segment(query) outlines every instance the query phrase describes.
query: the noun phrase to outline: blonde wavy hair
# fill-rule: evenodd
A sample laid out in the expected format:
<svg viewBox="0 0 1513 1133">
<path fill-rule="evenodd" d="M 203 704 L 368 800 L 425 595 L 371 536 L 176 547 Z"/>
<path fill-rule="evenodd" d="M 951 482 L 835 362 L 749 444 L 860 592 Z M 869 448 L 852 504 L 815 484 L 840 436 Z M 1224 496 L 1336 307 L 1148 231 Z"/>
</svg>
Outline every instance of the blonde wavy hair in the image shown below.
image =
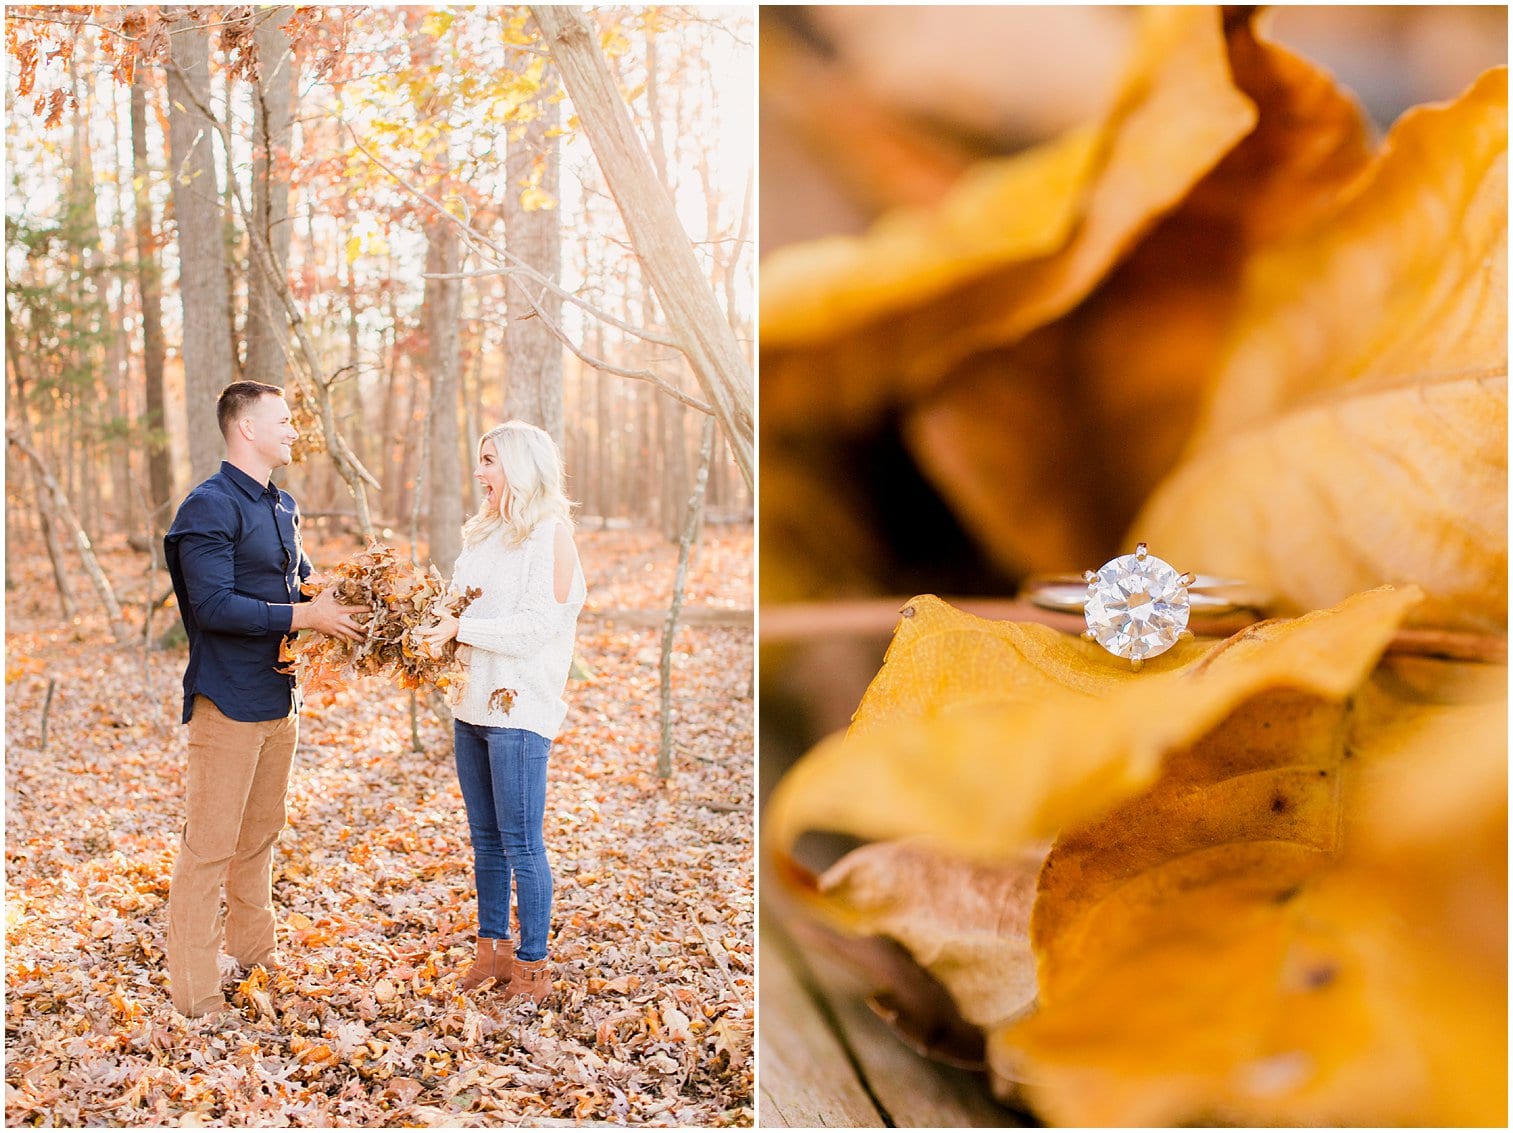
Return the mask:
<svg viewBox="0 0 1513 1133">
<path fill-rule="evenodd" d="M 541 523 L 556 519 L 572 527 L 572 510 L 575 505 L 565 494 L 563 461 L 556 444 L 547 432 L 524 421 L 511 420 L 490 430 L 479 439 L 477 450 L 480 460 L 485 442 L 493 441 L 504 480 L 504 490 L 494 506 L 486 500 L 477 513 L 464 524 L 462 530 L 463 542 L 471 547 L 499 530 L 504 530 L 507 543 L 517 545 L 525 541 Z"/>
</svg>

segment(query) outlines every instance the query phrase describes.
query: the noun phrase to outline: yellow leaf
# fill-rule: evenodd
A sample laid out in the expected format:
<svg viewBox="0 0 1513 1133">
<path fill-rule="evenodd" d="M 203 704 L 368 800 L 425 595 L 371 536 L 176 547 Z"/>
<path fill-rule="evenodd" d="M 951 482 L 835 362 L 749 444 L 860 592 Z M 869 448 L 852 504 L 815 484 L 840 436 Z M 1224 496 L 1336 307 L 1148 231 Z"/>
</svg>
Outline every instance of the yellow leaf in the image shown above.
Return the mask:
<svg viewBox="0 0 1513 1133">
<path fill-rule="evenodd" d="M 434 38 L 439 38 L 445 34 L 452 24 L 455 17 L 453 13 L 439 9 L 432 9 L 425 17 L 421 26 L 422 32 Z"/>
<path fill-rule="evenodd" d="M 349 265 L 355 263 L 361 254 L 363 241 L 361 235 L 354 235 L 347 240 L 345 251 L 346 261 Z"/>
<path fill-rule="evenodd" d="M 1419 593 L 1383 589 L 1355 596 L 1334 609 L 1288 621 L 1262 622 L 1221 644 L 1182 642 L 1135 673 L 1098 646 L 1042 625 L 991 621 L 967 615 L 930 596 L 914 599 L 847 735 L 826 740 L 794 767 L 766 807 L 768 836 L 784 853 L 806 829 L 829 829 L 875 840 L 925 836 L 940 848 L 977 860 L 992 861 L 1096 816 L 1151 783 L 1164 757 L 1216 725 L 1243 699 L 1282 682 L 1338 699 L 1361 682 Z"/>
<path fill-rule="evenodd" d="M 600 40 L 601 49 L 608 58 L 616 58 L 629 50 L 630 42 L 624 33 L 616 26 L 610 26 L 601 33 Z"/>
<path fill-rule="evenodd" d="M 1253 249 L 1309 221 L 1368 160 L 1364 122 L 1354 101 L 1323 72 L 1259 37 L 1246 19 L 1225 22 L 1215 9 L 1148 12 L 1135 62 L 1104 120 L 1018 157 L 972 170 L 939 206 L 885 217 L 864 239 L 837 238 L 782 250 L 763 263 L 762 407 L 767 438 L 798 437 L 792 450 L 764 441 L 763 475 L 789 462 L 820 491 L 834 495 L 833 478 L 804 440 L 821 427 L 865 437 L 885 409 L 900 407 L 903 447 L 978 547 L 1009 574 L 1093 566 L 1116 551 L 1111 540 L 1180 458 L 1205 385 L 1211 379 L 1242 263 Z M 764 552 L 764 576 L 784 582 L 783 598 L 820 594 L 828 571 L 794 569 L 776 560 L 833 554 L 869 561 L 864 546 L 839 545 L 800 493 L 764 492 L 764 513 L 790 536 Z M 1117 463 L 1118 476 L 1096 475 L 1105 462 Z"/>
<path fill-rule="evenodd" d="M 558 203 L 551 194 L 536 186 L 532 186 L 522 190 L 520 198 L 522 209 L 527 212 L 554 209 Z"/>
<path fill-rule="evenodd" d="M 524 19 L 511 19 L 506 21 L 501 29 L 501 38 L 504 43 L 519 46 L 527 46 L 533 44 L 536 39 L 532 25 L 528 25 Z"/>
<path fill-rule="evenodd" d="M 1022 1081 L 1038 1113 L 1061 1124 L 1497 1124 L 1506 1058 L 1506 669 L 1398 659 L 1372 670 L 1417 593 L 1381 589 L 1300 619 L 1261 623 L 1227 641 L 1182 645 L 1136 675 L 1078 639 L 1040 626 L 982 621 L 928 598 L 914 600 L 846 738 L 822 743 L 780 785 L 767 809 L 767 837 L 782 858 L 806 830 L 832 830 L 877 840 L 833 866 L 808 903 L 843 932 L 891 935 L 948 988 L 963 1016 L 985 1029 L 990 1063 L 1000 1081 Z M 1024 933 L 1024 886 L 1039 872 L 1031 953 Z M 1056 839 L 1042 871 L 1037 846 Z"/>
<path fill-rule="evenodd" d="M 1164 551 L 1272 589 L 1286 611 L 1317 608 L 1365 586 L 1410 580 L 1423 586 L 1429 598 L 1415 618 L 1429 624 L 1483 631 L 1507 625 L 1506 70 L 1486 74 L 1456 103 L 1409 112 L 1395 127 L 1379 159 L 1331 214 L 1254 263 L 1231 347 L 1187 458 L 1150 500 L 1133 528 Z"/>
<path fill-rule="evenodd" d="M 1501 1125 L 1506 1121 L 1506 670 L 1497 668 L 1490 698 L 1443 704 L 1405 693 L 1403 677 L 1391 664 L 1347 705 L 1287 690 L 1253 702 L 1168 766 L 1153 789 L 1057 843 L 1043 875 L 1033 928 L 1040 970 L 1039 1012 L 1002 1037 L 1020 1057 L 1041 1113 L 1058 1124 L 1166 1124 L 1204 1120 L 1243 1125 Z M 1451 805 L 1422 805 L 1404 792 L 1425 788 Z M 1467 778 L 1470 791 L 1435 785 Z"/>
<path fill-rule="evenodd" d="M 984 163 L 967 174 L 937 209 L 901 210 L 881 220 L 864 238 L 832 237 L 780 251 L 763 262 L 763 350 L 780 350 L 862 327 L 892 309 L 945 294 L 998 265 L 1041 257 L 1062 249 L 1080 215 L 1079 190 L 1100 154 L 1097 133 L 1080 129 L 1059 140 L 1015 156 Z M 983 224 L 988 216 L 1001 218 L 1001 223 Z"/>
<path fill-rule="evenodd" d="M 762 302 L 764 413 L 773 392 L 776 413 L 786 410 L 791 369 L 805 361 L 784 356 L 789 349 L 824 347 L 837 377 L 853 385 L 872 368 L 883 367 L 864 396 L 869 406 L 894 393 L 924 389 L 973 351 L 1014 339 L 1078 301 L 1161 209 L 1170 207 L 1255 124 L 1255 109 L 1231 81 L 1220 18 L 1211 8 L 1159 9 L 1145 19 L 1139 57 L 1105 122 L 986 169 L 968 181 L 936 212 L 911 212 L 887 219 L 861 240 L 835 239 L 780 252 L 763 264 Z M 838 398 L 833 410 L 849 409 L 854 399 Z"/>
</svg>

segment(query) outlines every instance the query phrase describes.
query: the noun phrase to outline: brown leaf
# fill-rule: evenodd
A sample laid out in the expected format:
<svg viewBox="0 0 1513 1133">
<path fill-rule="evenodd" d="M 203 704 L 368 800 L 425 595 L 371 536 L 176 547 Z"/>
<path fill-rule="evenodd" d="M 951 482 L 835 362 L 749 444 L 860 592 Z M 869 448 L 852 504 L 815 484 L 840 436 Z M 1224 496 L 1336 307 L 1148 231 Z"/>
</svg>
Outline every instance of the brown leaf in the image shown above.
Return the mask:
<svg viewBox="0 0 1513 1133">
<path fill-rule="evenodd" d="M 1003 1035 L 1004 1046 L 1017 1051 L 1042 1113 L 1058 1123 L 1360 1125 L 1497 1125 L 1505 1111 L 1506 1023 L 1506 689 L 1485 681 L 1489 698 L 1465 704 L 1402 699 L 1402 684 L 1389 669 L 1346 704 L 1286 690 L 1252 700 L 1192 748 L 1168 760 L 1159 783 L 1101 819 L 1059 839 L 1043 873 L 1033 929 L 1041 973 L 1039 1011 Z M 1430 779 L 1475 782 L 1477 792 L 1429 788 L 1448 806 L 1411 804 L 1404 788 L 1428 787 Z M 1463 701 L 1464 680 L 1441 683 Z M 1417 830 L 1404 840 L 1399 823 Z"/>
<path fill-rule="evenodd" d="M 399 558 L 390 547 L 374 542 L 364 551 L 341 562 L 319 579 L 313 578 L 302 584 L 302 591 L 311 597 L 331 587 L 342 604 L 371 606 L 363 640 L 355 643 L 316 633 L 281 645 L 280 660 L 293 662 L 286 670 L 299 677 L 307 693 L 337 687 L 360 676 L 383 675 L 404 691 L 428 685 L 443 690 L 456 688 L 463 678 L 455 641 L 448 641 L 436 655 L 422 643 L 419 635 L 437 625 L 444 613 L 459 617 L 482 592 L 474 587 L 461 594 L 450 590 L 434 565 L 426 572 Z"/>
<path fill-rule="evenodd" d="M 1419 623 L 1469 631 L 1506 627 L 1506 371 L 1506 71 L 1490 71 L 1457 103 L 1412 111 L 1397 124 L 1378 160 L 1331 213 L 1253 264 L 1228 357 L 1186 459 L 1149 501 L 1132 531 L 1207 572 L 1246 579 L 1275 593 L 1283 612 L 1318 608 L 1364 587 L 1411 580 L 1429 596 L 1414 618 Z"/>
<path fill-rule="evenodd" d="M 883 413 L 898 410 L 905 453 L 972 539 L 1004 575 L 1095 566 L 1117 549 L 1112 541 L 1180 456 L 1221 348 L 1246 258 L 1315 218 L 1368 161 L 1365 124 L 1355 103 L 1327 74 L 1258 36 L 1245 15 L 1224 22 L 1215 8 L 1146 11 L 1137 55 L 1108 114 L 1095 126 L 1003 164 L 983 166 L 938 208 L 889 218 L 861 241 L 832 240 L 777 253 L 763 266 L 764 475 L 778 482 L 763 498 L 783 538 L 764 541 L 764 567 L 788 599 L 819 596 L 843 576 L 827 560 L 879 558 L 810 501 L 833 493 L 837 474 L 824 460 L 839 438 L 875 445 Z M 853 509 L 892 504 L 850 499 Z"/>
<path fill-rule="evenodd" d="M 849 912 L 848 930 L 858 934 L 882 934 L 901 941 L 917 961 L 950 986 L 967 1020 L 985 1028 L 1007 1023 L 1032 1003 L 1036 994 L 1035 966 L 1029 947 L 1030 916 L 1044 853 L 1031 852 L 1011 862 L 989 864 L 973 863 L 934 851 L 921 842 L 892 842 L 867 845 L 847 855 L 821 877 L 820 888 L 829 900 Z"/>
</svg>

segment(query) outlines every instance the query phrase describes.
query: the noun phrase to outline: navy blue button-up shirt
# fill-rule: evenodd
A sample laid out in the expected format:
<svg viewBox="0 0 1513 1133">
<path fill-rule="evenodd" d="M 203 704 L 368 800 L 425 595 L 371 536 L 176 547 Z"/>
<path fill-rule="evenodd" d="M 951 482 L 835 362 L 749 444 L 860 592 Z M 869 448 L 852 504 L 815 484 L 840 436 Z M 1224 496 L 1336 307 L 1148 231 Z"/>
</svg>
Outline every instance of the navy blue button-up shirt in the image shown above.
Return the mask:
<svg viewBox="0 0 1513 1133">
<path fill-rule="evenodd" d="M 183 722 L 190 721 L 195 694 L 207 696 L 226 717 L 244 722 L 282 719 L 294 708 L 295 678 L 277 671 L 280 642 L 290 631 L 293 603 L 304 600 L 298 586 L 314 569 L 303 551 L 298 507 L 292 496 L 270 483 L 266 487 L 227 461 L 218 472 L 192 490 L 182 503 L 164 540 L 166 560 L 189 641 L 189 662 L 185 673 Z"/>
</svg>

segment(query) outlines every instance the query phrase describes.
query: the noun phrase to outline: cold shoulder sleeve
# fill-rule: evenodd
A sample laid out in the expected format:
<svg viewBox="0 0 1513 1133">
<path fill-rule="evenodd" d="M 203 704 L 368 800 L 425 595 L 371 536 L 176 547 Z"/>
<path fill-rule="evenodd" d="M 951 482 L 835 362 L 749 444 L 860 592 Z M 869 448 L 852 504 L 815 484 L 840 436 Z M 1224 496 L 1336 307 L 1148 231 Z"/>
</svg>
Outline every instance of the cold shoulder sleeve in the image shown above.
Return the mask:
<svg viewBox="0 0 1513 1133">
<path fill-rule="evenodd" d="M 567 599 L 560 602 L 556 599 L 554 585 L 556 562 L 556 525 L 532 538 L 527 549 L 528 556 L 524 587 L 512 612 L 498 617 L 477 617 L 464 614 L 459 620 L 457 641 L 477 648 L 515 658 L 530 657 L 555 638 L 566 632 L 570 634 L 583 598 L 581 574 L 575 565 Z"/>
</svg>

